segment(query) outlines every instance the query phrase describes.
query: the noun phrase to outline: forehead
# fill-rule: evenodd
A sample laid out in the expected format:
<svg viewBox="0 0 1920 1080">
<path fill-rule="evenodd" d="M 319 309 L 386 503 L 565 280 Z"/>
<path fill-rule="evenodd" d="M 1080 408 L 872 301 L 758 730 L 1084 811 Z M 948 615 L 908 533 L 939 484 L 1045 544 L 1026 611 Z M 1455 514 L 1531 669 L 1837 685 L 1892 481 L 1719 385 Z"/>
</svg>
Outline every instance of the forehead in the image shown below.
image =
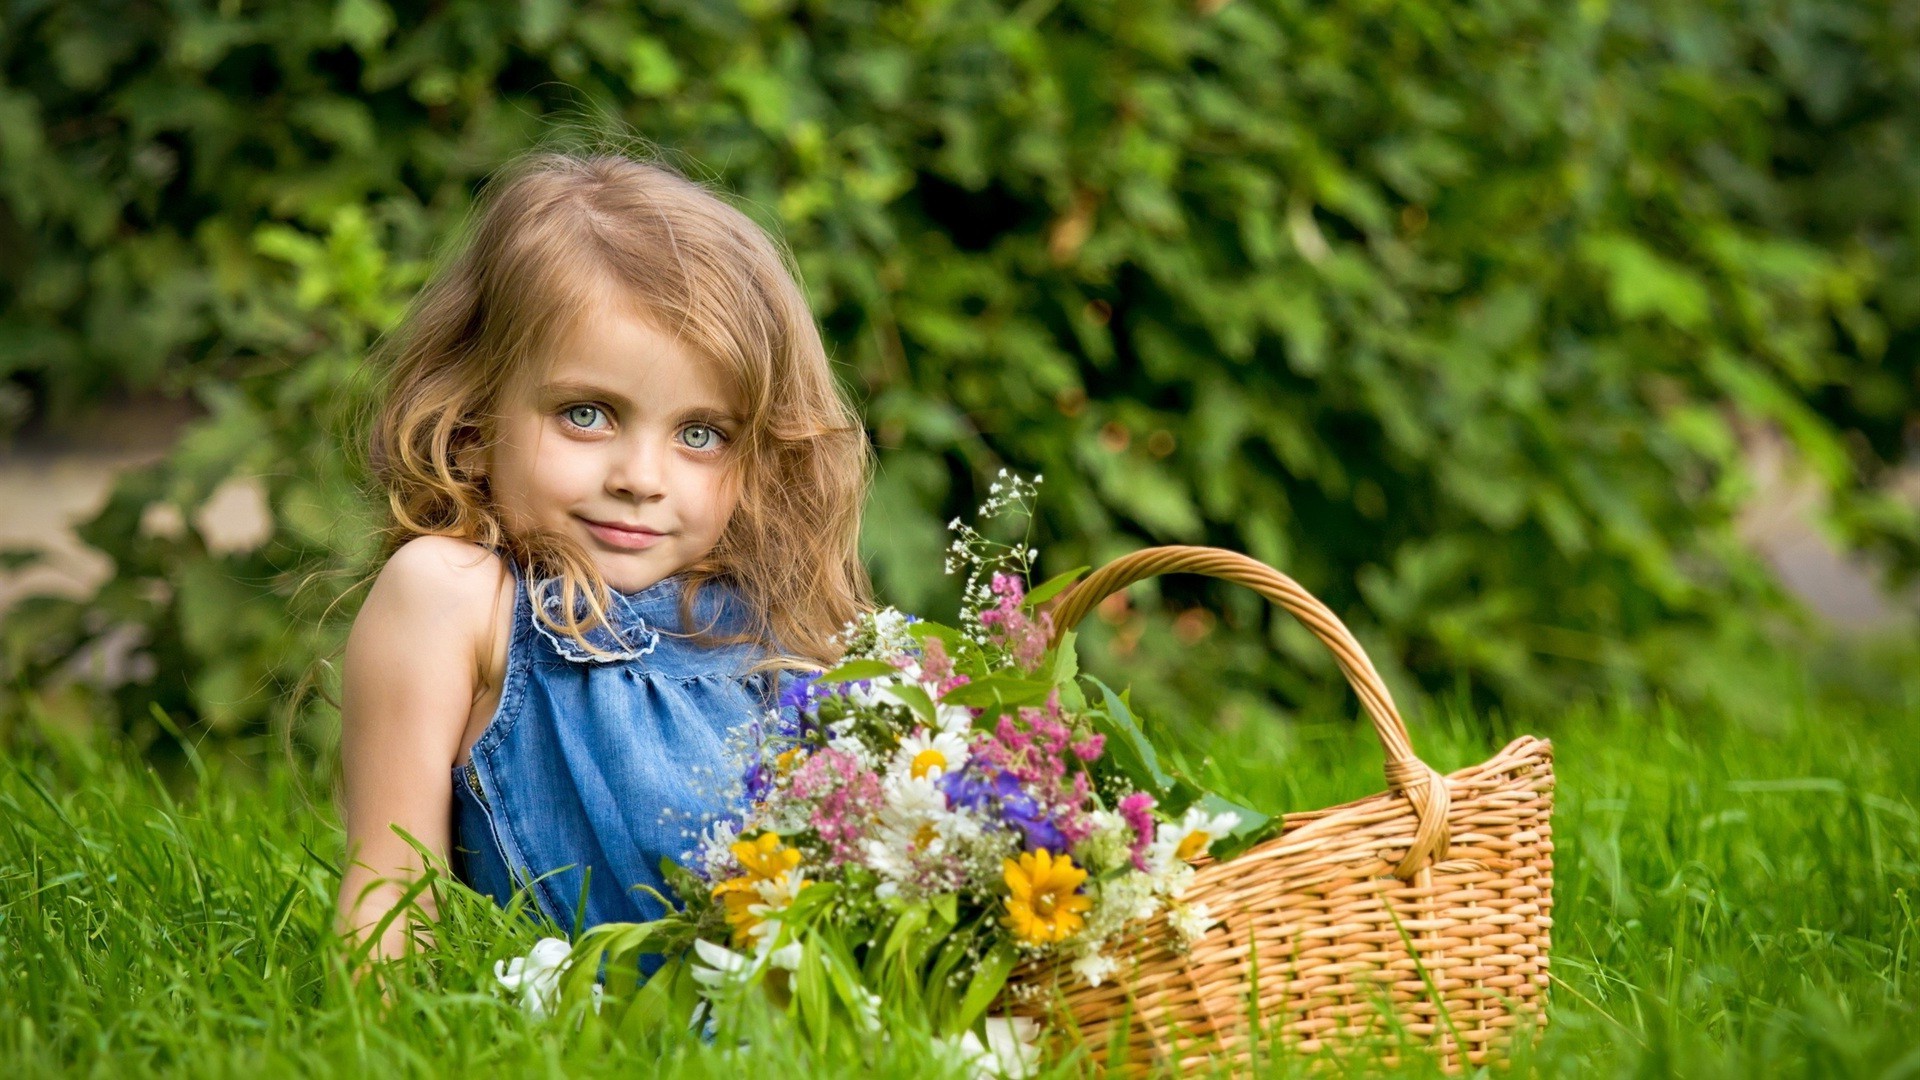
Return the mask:
<svg viewBox="0 0 1920 1080">
<path fill-rule="evenodd" d="M 646 410 L 676 411 L 695 408 L 723 412 L 735 412 L 736 400 L 722 367 L 659 326 L 652 318 L 625 305 L 596 305 L 554 338 L 541 364 L 532 365 L 531 390 L 570 391 L 584 386 L 599 389 Z"/>
</svg>

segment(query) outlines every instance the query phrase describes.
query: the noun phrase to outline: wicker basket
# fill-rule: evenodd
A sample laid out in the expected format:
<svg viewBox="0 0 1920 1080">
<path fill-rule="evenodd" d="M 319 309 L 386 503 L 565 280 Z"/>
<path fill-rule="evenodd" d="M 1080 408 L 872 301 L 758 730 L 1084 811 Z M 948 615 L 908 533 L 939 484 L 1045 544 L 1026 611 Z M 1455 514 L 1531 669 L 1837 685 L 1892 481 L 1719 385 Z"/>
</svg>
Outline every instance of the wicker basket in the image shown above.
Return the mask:
<svg viewBox="0 0 1920 1080">
<path fill-rule="evenodd" d="M 1117 977 L 1092 988 L 1061 965 L 1029 965 L 1016 973 L 1009 1011 L 1045 1015 L 1105 1064 L 1110 1048 L 1124 1045 L 1126 1063 L 1138 1069 L 1243 1062 L 1276 1040 L 1299 1052 L 1343 1051 L 1359 1044 L 1427 1047 L 1449 1072 L 1499 1056 L 1519 1031 L 1536 1032 L 1545 1022 L 1552 899 L 1552 757 L 1548 741 L 1521 736 L 1484 763 L 1441 777 L 1413 754 L 1402 718 L 1369 659 L 1338 617 L 1289 577 L 1244 555 L 1212 548 L 1162 546 L 1123 557 L 1083 579 L 1052 606 L 1056 636 L 1075 626 L 1100 600 L 1138 580 L 1164 573 L 1199 573 L 1248 586 L 1297 616 L 1332 650 L 1384 744 L 1387 792 L 1328 809 L 1286 815 L 1283 833 L 1225 862 L 1201 864 L 1186 897 L 1222 919 L 1185 953 L 1175 948 L 1163 915 L 1146 922 L 1124 946 L 1113 947 Z"/>
</svg>

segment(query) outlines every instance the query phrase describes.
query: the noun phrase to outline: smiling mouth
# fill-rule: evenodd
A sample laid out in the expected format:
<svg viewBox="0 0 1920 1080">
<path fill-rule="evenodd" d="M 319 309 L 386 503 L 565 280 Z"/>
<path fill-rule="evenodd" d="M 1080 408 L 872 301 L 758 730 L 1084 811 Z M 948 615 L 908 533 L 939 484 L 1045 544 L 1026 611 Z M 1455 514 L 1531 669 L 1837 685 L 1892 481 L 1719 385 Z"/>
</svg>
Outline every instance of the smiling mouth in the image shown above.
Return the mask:
<svg viewBox="0 0 1920 1080">
<path fill-rule="evenodd" d="M 599 522 L 582 518 L 583 522 L 594 536 L 606 545 L 623 550 L 643 550 L 652 546 L 664 538 L 664 533 L 645 528 Z"/>
</svg>

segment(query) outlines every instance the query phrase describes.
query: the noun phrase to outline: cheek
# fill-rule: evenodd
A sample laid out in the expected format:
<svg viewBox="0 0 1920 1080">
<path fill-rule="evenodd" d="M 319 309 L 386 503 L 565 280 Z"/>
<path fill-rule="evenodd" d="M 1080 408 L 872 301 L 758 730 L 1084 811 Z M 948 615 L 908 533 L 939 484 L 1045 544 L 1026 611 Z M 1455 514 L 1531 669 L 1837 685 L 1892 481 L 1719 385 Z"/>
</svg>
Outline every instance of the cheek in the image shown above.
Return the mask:
<svg viewBox="0 0 1920 1080">
<path fill-rule="evenodd" d="M 716 536 L 723 530 L 738 504 L 741 492 L 741 480 L 738 468 L 727 468 L 716 472 L 706 486 L 706 503 L 709 526 Z"/>
<path fill-rule="evenodd" d="M 494 454 L 494 495 L 503 510 L 539 519 L 559 501 L 573 497 L 587 469 L 579 454 L 563 440 L 547 437 L 537 425 L 518 426 L 505 433 Z"/>
</svg>

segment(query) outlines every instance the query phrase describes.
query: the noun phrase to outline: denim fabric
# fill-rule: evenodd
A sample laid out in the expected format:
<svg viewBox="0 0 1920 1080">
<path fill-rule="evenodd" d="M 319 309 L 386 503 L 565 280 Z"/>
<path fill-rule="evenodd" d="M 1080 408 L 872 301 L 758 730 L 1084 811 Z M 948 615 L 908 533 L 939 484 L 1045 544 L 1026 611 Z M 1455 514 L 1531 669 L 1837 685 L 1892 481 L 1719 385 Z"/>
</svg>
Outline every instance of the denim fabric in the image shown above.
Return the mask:
<svg viewBox="0 0 1920 1080">
<path fill-rule="evenodd" d="M 775 702 L 781 680 L 768 673 L 744 675 L 761 653 L 752 645 L 699 648 L 679 636 L 682 577 L 672 577 L 634 594 L 614 594 L 610 623 L 586 634 L 600 656 L 533 618 L 535 602 L 557 611 L 557 580 L 526 581 L 516 568 L 514 616 L 500 705 L 472 750 L 470 763 L 454 768 L 455 870 L 468 884 L 504 905 L 517 885 L 532 880 L 531 895 L 539 910 L 568 932 L 608 921 L 647 921 L 665 912 L 639 885 L 671 895 L 657 867 L 662 858 L 684 859 L 706 821 L 721 811 L 717 796 L 735 777 L 725 747 L 726 733 Z M 710 585 L 702 590 L 694 624 L 738 628 L 745 613 L 735 593 Z"/>
</svg>

